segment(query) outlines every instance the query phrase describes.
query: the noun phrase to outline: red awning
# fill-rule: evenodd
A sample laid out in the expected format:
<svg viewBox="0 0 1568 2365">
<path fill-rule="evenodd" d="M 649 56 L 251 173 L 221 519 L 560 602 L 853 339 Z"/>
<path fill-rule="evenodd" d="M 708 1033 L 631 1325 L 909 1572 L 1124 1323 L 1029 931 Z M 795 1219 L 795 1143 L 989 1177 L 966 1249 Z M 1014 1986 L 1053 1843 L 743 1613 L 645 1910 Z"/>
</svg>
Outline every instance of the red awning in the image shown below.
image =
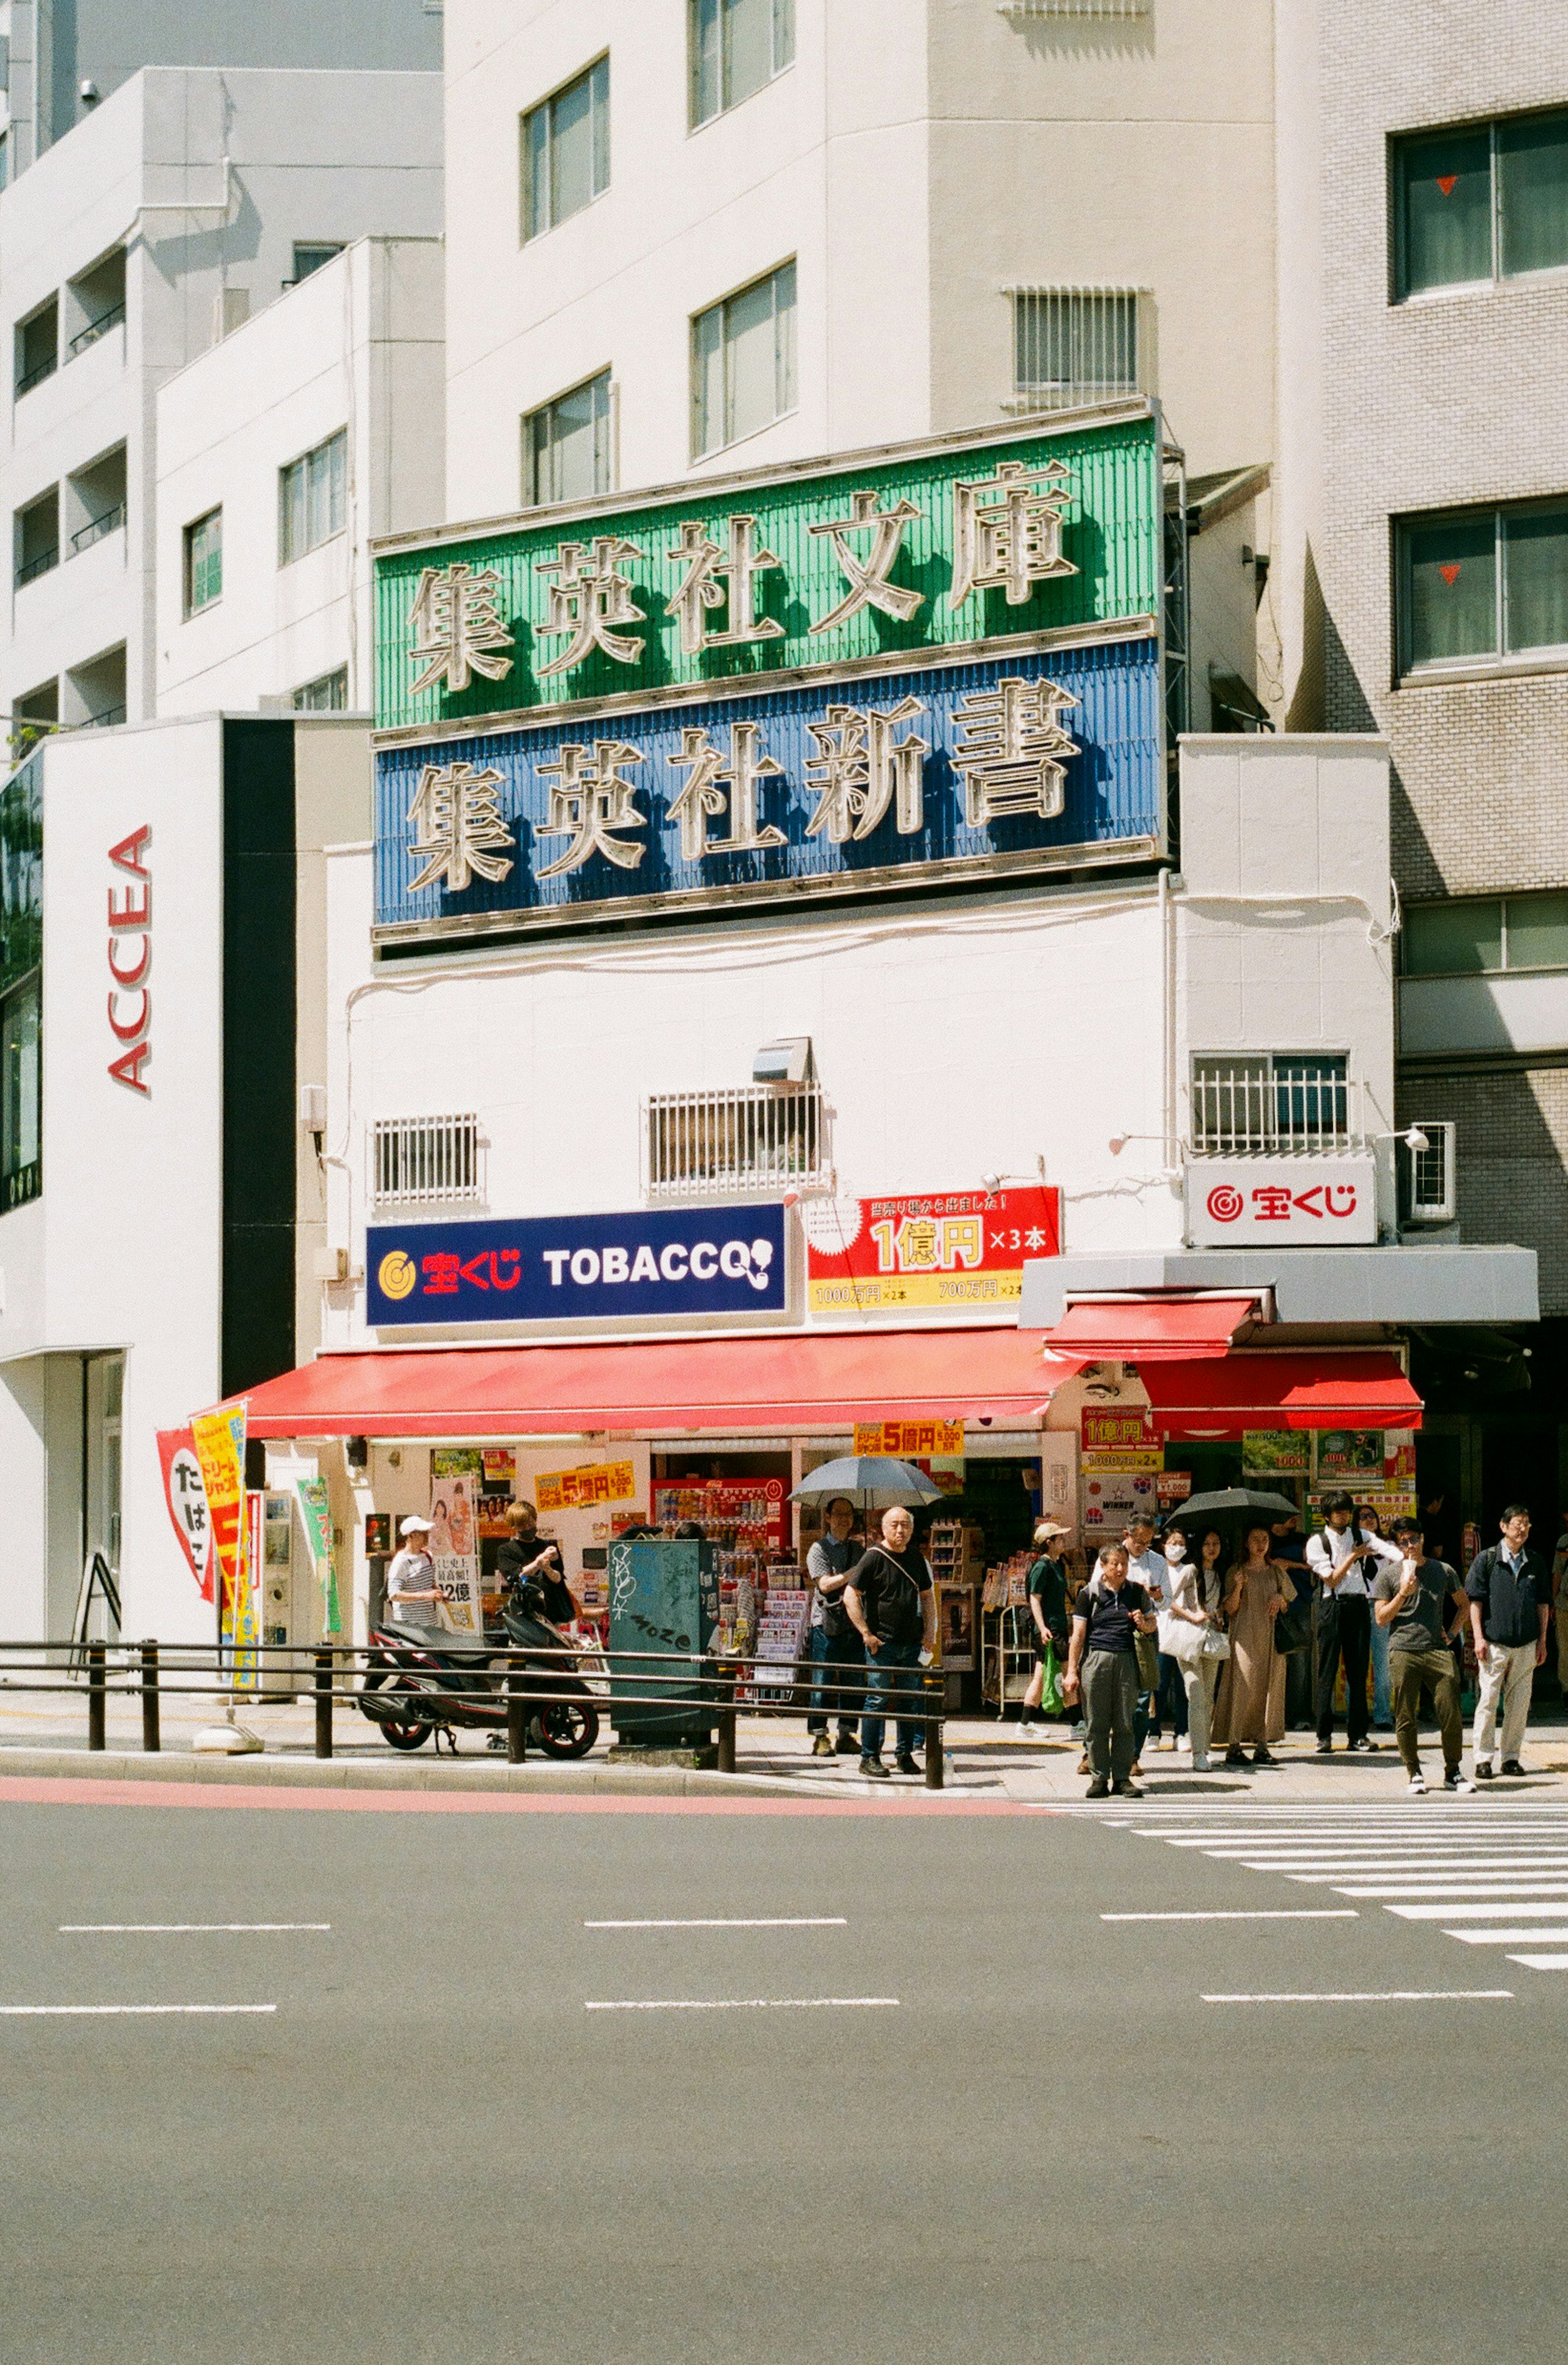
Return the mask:
<svg viewBox="0 0 1568 2365">
<path fill-rule="evenodd" d="M 1233 1439 L 1249 1429 L 1420 1429 L 1422 1403 L 1391 1352 L 1271 1352 L 1234 1353 L 1221 1361 L 1151 1362 L 1138 1369 L 1150 1400 L 1154 1426 L 1178 1437 Z"/>
<path fill-rule="evenodd" d="M 999 1328 L 590 1342 L 332 1353 L 248 1391 L 249 1434 L 265 1439 L 342 1436 L 452 1438 L 609 1431 L 755 1430 L 765 1432 L 851 1426 L 857 1418 L 988 1419 L 1001 1426 L 1031 1420 L 1076 1366 L 1042 1354 L 1042 1334 Z"/>
<path fill-rule="evenodd" d="M 1111 1360 L 1134 1362 L 1226 1357 L 1238 1333 L 1258 1317 L 1260 1307 L 1256 1297 L 1204 1298 L 1155 1297 L 1072 1303 L 1047 1337 L 1052 1351 L 1086 1360 Z"/>
</svg>

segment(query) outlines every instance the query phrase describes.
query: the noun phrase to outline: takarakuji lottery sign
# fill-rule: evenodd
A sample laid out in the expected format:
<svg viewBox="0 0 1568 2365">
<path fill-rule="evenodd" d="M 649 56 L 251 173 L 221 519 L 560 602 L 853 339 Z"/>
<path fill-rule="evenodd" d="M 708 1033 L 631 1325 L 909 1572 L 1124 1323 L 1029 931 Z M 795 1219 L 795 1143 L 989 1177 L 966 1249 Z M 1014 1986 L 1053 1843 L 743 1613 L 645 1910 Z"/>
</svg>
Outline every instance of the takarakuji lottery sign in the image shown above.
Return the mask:
<svg viewBox="0 0 1568 2365">
<path fill-rule="evenodd" d="M 651 494 L 634 510 L 608 499 L 487 529 L 380 545 L 377 560 L 376 924 L 381 938 L 459 936 L 766 900 L 782 891 L 832 895 L 1126 858 L 1163 848 L 1162 470 L 1158 419 L 1134 404 L 1094 423 L 956 439 Z"/>
</svg>

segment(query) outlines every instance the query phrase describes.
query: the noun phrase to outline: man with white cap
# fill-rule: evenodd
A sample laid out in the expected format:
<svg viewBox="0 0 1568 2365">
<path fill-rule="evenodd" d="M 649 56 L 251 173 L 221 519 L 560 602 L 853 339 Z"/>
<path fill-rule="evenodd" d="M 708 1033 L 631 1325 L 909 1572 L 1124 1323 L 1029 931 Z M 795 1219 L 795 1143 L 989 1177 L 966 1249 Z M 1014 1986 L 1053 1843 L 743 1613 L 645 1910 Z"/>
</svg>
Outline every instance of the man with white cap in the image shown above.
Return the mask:
<svg viewBox="0 0 1568 2365">
<path fill-rule="evenodd" d="M 395 1624 L 438 1629 L 442 1622 L 439 1616 L 423 1616 L 418 1605 L 437 1605 L 442 1597 L 433 1585 L 433 1562 L 426 1545 L 432 1523 L 417 1514 L 403 1518 L 398 1528 L 404 1545 L 390 1564 L 386 1579 L 386 1594 L 390 1616 Z"/>
<path fill-rule="evenodd" d="M 1051 1549 L 1070 1532 L 1068 1528 L 1053 1520 L 1040 1519 L 1033 1531 L 1036 1555 L 1026 1575 L 1026 1597 L 1035 1629 L 1034 1643 L 1036 1663 L 1025 1693 L 1019 1728 L 1020 1737 L 1043 1738 L 1046 1728 L 1040 1716 L 1048 1652 L 1054 1652 L 1059 1668 L 1066 1666 L 1069 1644 L 1069 1618 L 1066 1567 Z"/>
</svg>

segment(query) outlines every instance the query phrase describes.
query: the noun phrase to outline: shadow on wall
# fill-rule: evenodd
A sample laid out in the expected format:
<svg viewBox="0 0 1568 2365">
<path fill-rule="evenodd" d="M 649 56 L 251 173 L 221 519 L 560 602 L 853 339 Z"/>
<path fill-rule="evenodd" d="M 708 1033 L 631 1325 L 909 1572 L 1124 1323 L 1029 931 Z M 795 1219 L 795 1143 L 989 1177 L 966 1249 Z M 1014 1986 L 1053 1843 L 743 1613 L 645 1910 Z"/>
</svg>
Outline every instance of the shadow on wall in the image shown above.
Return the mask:
<svg viewBox="0 0 1568 2365">
<path fill-rule="evenodd" d="M 1103 58 L 1117 61 L 1154 56 L 1156 50 L 1155 0 L 1097 0 L 1097 5 L 1071 10 L 1070 6 L 1048 17 L 1016 16 L 1009 21 L 1032 57 L 1047 62 L 1063 58 Z"/>
<path fill-rule="evenodd" d="M 1308 544 L 1305 562 L 1302 667 L 1284 726 L 1291 731 L 1385 734 L 1385 727 L 1374 712 L 1325 599 L 1313 549 Z M 1447 893 L 1447 882 L 1391 752 L 1390 780 L 1391 855 L 1401 897 L 1418 900 L 1437 899 Z"/>
<path fill-rule="evenodd" d="M 1464 1244 L 1510 1244 L 1535 1250 L 1540 1261 L 1540 1309 L 1543 1317 L 1568 1312 L 1568 1068 L 1526 1070 L 1498 1062 L 1425 1076 L 1402 1075 L 1398 1082 L 1396 1124 L 1455 1122 L 1459 1226 Z"/>
</svg>

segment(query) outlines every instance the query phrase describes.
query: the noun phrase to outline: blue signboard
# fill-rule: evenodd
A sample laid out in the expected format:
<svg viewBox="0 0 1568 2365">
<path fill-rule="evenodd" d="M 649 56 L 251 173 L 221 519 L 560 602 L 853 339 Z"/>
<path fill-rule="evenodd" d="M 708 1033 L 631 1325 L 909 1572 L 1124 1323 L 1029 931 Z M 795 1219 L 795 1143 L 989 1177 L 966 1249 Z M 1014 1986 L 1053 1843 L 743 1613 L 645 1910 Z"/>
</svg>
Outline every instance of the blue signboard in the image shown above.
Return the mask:
<svg viewBox="0 0 1568 2365">
<path fill-rule="evenodd" d="M 771 901 L 782 892 L 845 895 L 926 882 L 1056 869 L 1156 851 L 1161 846 L 1165 757 L 1159 641 L 1148 634 L 1084 645 L 1012 644 L 1002 650 L 810 672 L 743 693 L 729 680 L 578 706 L 521 727 L 385 746 L 376 755 L 376 933 L 384 941 Z"/>
<path fill-rule="evenodd" d="M 366 1250 L 370 1323 L 378 1326 L 482 1324 L 645 1318 L 649 1317 L 750 1315 L 783 1311 L 788 1305 L 783 1206 L 769 1205 L 543 1218 L 397 1224 L 368 1228 Z"/>
</svg>

